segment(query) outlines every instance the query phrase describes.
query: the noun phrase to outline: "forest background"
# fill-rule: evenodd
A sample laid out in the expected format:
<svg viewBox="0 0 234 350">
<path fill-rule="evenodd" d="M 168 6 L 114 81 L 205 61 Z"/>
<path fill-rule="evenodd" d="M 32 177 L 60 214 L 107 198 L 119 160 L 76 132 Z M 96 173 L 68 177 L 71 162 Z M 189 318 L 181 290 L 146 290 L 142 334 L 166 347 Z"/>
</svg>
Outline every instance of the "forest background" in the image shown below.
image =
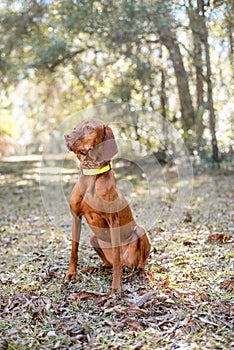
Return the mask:
<svg viewBox="0 0 234 350">
<path fill-rule="evenodd" d="M 0 349 L 71 349 L 110 349 L 147 350 L 151 349 L 226 350 L 233 348 L 234 280 L 233 276 L 234 188 L 233 184 L 234 66 L 233 58 L 234 0 L 115 0 L 56 0 L 2 1 L 0 3 Z M 89 245 L 90 230 L 83 220 L 76 281 L 64 284 L 64 278 L 68 269 L 71 244 L 71 220 L 69 208 L 69 198 L 80 171 L 66 149 L 63 135 L 81 119 L 88 116 L 97 116 L 111 123 L 120 151 L 113 161 L 118 186 L 124 193 L 139 224 L 145 227 L 151 241 L 151 252 L 146 266 L 147 278 L 142 280 L 133 270 L 123 269 L 122 297 L 107 295 L 113 273 L 102 269 L 100 260 Z"/>
<path fill-rule="evenodd" d="M 1 73 L 0 114 L 0 155 L 40 153 L 52 130 L 66 118 L 88 107 L 111 103 L 128 103 L 134 111 L 149 111 L 140 117 L 142 123 L 153 129 L 156 111 L 181 134 L 191 155 L 200 160 L 216 162 L 230 159 L 233 153 L 232 146 L 234 113 L 233 88 L 233 44 L 234 6 L 232 0 L 223 0 L 206 1 L 200 0 L 152 1 L 148 0 L 136 1 L 129 0 L 123 1 L 76 1 L 72 0 L 58 1 L 47 0 L 37 1 L 2 1 L 0 7 L 0 69 Z M 153 139 L 147 138 L 136 125 L 130 135 L 151 150 L 158 153 L 163 161 L 167 159 L 170 140 L 159 144 Z M 124 133 L 128 133 L 127 124 Z"/>
</svg>

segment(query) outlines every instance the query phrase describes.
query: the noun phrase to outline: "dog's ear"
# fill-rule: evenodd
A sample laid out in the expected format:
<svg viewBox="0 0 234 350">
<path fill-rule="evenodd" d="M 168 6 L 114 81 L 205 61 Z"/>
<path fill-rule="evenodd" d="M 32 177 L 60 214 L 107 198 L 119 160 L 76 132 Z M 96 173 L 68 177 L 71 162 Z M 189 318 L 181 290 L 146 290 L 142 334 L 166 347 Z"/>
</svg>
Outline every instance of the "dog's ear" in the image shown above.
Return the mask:
<svg viewBox="0 0 234 350">
<path fill-rule="evenodd" d="M 114 155 L 118 153 L 118 150 L 114 135 L 112 129 L 108 126 L 104 126 L 98 130 L 97 144 L 88 152 L 88 156 L 90 160 L 94 163 L 98 163 L 111 160 L 114 156 Z"/>
<path fill-rule="evenodd" d="M 109 126 L 105 126 L 104 129 L 104 138 L 102 143 L 103 147 L 103 156 L 104 160 L 111 160 L 118 152 L 118 150 L 114 135 L 112 130 Z"/>
</svg>

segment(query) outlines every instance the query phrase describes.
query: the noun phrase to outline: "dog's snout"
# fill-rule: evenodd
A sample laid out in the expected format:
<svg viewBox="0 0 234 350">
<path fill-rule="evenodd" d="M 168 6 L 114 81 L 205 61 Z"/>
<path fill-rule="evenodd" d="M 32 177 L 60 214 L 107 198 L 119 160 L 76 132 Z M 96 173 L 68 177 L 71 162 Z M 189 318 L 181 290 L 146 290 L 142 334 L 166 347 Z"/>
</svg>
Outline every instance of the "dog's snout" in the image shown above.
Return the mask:
<svg viewBox="0 0 234 350">
<path fill-rule="evenodd" d="M 71 137 L 70 133 L 66 133 L 65 135 L 64 133 L 64 137 L 66 140 L 70 138 Z"/>
</svg>

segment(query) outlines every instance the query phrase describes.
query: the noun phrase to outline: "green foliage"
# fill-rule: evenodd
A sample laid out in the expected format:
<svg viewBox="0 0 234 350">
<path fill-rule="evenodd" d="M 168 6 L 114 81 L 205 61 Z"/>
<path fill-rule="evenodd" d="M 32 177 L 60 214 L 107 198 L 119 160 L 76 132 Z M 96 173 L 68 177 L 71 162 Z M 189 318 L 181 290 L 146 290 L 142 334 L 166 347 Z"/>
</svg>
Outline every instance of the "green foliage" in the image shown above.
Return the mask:
<svg viewBox="0 0 234 350">
<path fill-rule="evenodd" d="M 10 106 L 6 106 L 2 105 L 0 111 L 0 135 L 4 135 L 16 137 L 17 136 L 16 129 L 16 122 L 14 118 L 12 117 L 11 112 Z"/>
<path fill-rule="evenodd" d="M 16 128 L 15 121 L 13 119 L 8 116 L 0 116 L 0 135 L 16 136 L 15 135 L 15 126 Z"/>
<path fill-rule="evenodd" d="M 34 125 L 40 125 L 37 120 L 42 120 L 42 132 L 51 125 L 51 118 L 58 122 L 65 116 L 85 107 L 110 101 L 117 102 L 127 102 L 137 107 L 162 112 L 167 120 L 176 119 L 176 127 L 183 130 L 183 134 L 191 151 L 196 148 L 195 140 L 196 124 L 199 123 L 200 131 L 199 137 L 203 138 L 202 146 L 208 142 L 202 126 L 205 120 L 204 105 L 196 107 L 196 62 L 194 58 L 192 34 L 195 28 L 203 46 L 202 27 L 199 20 L 194 28 L 189 16 L 200 18 L 197 14 L 196 2 L 191 2 L 189 7 L 174 1 L 170 2 L 149 0 L 139 1 L 128 0 L 111 2 L 106 0 L 97 1 L 91 0 L 39 1 L 30 0 L 26 1 L 2 1 L 0 9 L 0 57 L 1 85 L 10 93 L 13 86 L 18 90 L 23 78 L 29 91 L 33 81 L 35 97 L 40 95 L 41 81 L 44 85 L 42 90 L 43 98 L 34 99 L 33 112 L 28 109 L 31 97 L 25 96 L 25 103 L 21 104 L 22 111 L 26 113 L 26 117 L 34 120 Z M 227 95 L 230 94 L 231 74 L 233 51 L 232 34 L 233 26 L 232 3 L 228 0 L 222 3 L 218 1 L 206 7 L 211 46 L 214 96 L 219 101 L 218 90 L 227 85 Z M 53 82 L 59 103 L 51 103 L 51 82 Z M 226 102 L 222 102 L 217 115 L 217 120 L 222 119 L 222 108 Z M 201 75 L 206 71 L 205 62 L 201 62 Z M 231 123 L 231 107 L 226 123 Z M 201 93 L 206 101 L 206 87 Z M 227 51 L 227 40 L 231 45 L 231 51 Z M 216 59 L 217 48 L 222 54 Z M 205 76 L 202 77 L 205 85 Z"/>
</svg>

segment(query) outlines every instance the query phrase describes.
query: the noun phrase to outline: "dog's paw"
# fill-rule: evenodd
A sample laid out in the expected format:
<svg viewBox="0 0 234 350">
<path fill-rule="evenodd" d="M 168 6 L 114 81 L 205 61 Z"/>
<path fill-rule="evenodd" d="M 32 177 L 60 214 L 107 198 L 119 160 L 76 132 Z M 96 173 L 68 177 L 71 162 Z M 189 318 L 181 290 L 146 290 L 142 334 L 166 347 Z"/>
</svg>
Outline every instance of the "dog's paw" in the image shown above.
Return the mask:
<svg viewBox="0 0 234 350">
<path fill-rule="evenodd" d="M 112 297 L 117 298 L 121 298 L 122 294 L 122 289 L 121 287 L 117 288 L 110 287 L 107 294 Z"/>
<path fill-rule="evenodd" d="M 65 283 L 68 283 L 70 281 L 75 280 L 77 279 L 77 275 L 76 272 L 72 271 L 68 271 L 65 278 Z"/>
<path fill-rule="evenodd" d="M 108 295 L 112 295 L 112 296 L 114 295 L 120 297 L 121 297 L 122 291 L 122 286 L 121 282 L 119 283 L 116 282 L 115 284 L 114 281 L 113 281 L 108 291 Z"/>
</svg>

